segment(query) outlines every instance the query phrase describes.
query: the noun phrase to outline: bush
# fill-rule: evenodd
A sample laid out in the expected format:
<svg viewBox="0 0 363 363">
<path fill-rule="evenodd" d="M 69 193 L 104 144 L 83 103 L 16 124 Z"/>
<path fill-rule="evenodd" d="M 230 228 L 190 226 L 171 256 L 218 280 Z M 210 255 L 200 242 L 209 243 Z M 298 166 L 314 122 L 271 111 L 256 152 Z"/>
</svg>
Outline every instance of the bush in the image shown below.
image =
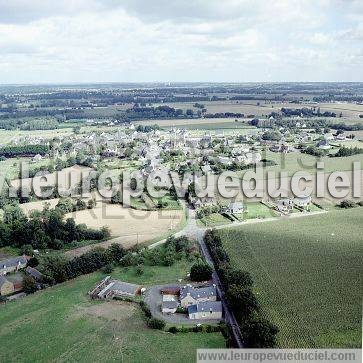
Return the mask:
<svg viewBox="0 0 363 363">
<path fill-rule="evenodd" d="M 37 289 L 36 282 L 32 276 L 26 275 L 23 280 L 23 289 L 25 293 L 29 294 L 33 293 L 38 290 Z"/>
<path fill-rule="evenodd" d="M 163 330 L 165 326 L 165 322 L 162 320 L 154 318 L 150 318 L 148 321 L 148 326 L 153 329 L 156 329 Z"/>
<path fill-rule="evenodd" d="M 187 313 L 187 309 L 183 307 L 179 306 L 178 306 L 176 310 L 176 313 L 180 313 L 183 314 Z"/>
<path fill-rule="evenodd" d="M 28 244 L 27 245 L 23 245 L 20 250 L 22 252 L 20 253 L 28 256 L 32 256 L 34 252 L 32 245 Z"/>
<path fill-rule="evenodd" d="M 137 266 L 135 271 L 136 275 L 140 276 L 143 275 L 144 271 L 144 267 L 143 265 L 139 265 Z"/>
<path fill-rule="evenodd" d="M 344 200 L 340 202 L 339 207 L 342 208 L 346 209 L 353 208 L 357 206 L 356 203 L 350 200 Z"/>
<path fill-rule="evenodd" d="M 113 272 L 114 268 L 114 267 L 112 263 L 110 263 L 106 265 L 102 268 L 102 272 L 104 272 L 106 274 L 111 274 Z"/>
<path fill-rule="evenodd" d="M 151 312 L 148 306 L 144 301 L 140 301 L 140 306 L 142 310 L 147 318 L 151 318 L 152 317 Z"/>
<path fill-rule="evenodd" d="M 174 334 L 178 332 L 178 331 L 177 327 L 173 326 L 168 329 L 169 332 Z"/>
</svg>

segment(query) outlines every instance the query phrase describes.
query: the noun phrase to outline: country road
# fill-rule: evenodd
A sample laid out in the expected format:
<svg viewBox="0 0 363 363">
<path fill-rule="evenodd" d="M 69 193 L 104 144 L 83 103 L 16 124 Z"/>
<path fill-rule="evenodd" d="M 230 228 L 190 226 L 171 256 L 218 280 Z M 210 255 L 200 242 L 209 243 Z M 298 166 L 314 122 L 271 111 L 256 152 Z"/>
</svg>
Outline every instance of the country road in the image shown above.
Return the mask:
<svg viewBox="0 0 363 363">
<path fill-rule="evenodd" d="M 190 238 L 195 239 L 198 241 L 203 255 L 207 263 L 213 268 L 213 272 L 212 276 L 213 282 L 216 286 L 218 294 L 220 297 L 223 307 L 224 313 L 224 317 L 226 322 L 231 328 L 231 330 L 238 348 L 243 348 L 244 346 L 240 329 L 238 324 L 233 313 L 228 306 L 225 298 L 225 294 L 220 280 L 215 268 L 214 263 L 210 255 L 207 247 L 204 241 L 204 235 L 207 228 L 202 228 L 197 225 L 195 210 L 188 208 L 187 224 L 182 230 L 173 235 L 177 237 L 184 235 Z M 149 248 L 154 248 L 165 242 L 167 240 L 161 240 L 149 246 Z"/>
</svg>

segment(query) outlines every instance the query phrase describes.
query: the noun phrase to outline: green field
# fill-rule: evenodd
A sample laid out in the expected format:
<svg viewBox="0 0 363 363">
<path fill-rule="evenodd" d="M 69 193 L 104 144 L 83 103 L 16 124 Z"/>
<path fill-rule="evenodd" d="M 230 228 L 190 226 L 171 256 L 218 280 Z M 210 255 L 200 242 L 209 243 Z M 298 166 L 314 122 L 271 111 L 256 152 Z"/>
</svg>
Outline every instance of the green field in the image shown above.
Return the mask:
<svg viewBox="0 0 363 363">
<path fill-rule="evenodd" d="M 178 362 L 195 361 L 197 348 L 221 348 L 225 346 L 224 337 L 219 333 L 184 333 L 174 334 L 147 328 L 143 314 L 136 303 L 91 301 L 87 296 L 87 292 L 103 277 L 101 273 L 89 274 L 37 293 L 20 300 L 0 306 L 0 322 L 1 326 L 0 335 L 0 362 L 7 362 L 24 361 L 31 362 L 68 361 L 77 362 L 99 361 L 108 362 L 114 361 L 131 362 Z M 117 272 L 115 277 L 121 277 Z"/>
<path fill-rule="evenodd" d="M 292 153 L 284 154 L 267 151 L 262 154 L 264 159 L 276 161 L 277 165 L 266 167 L 266 171 L 275 171 L 277 176 L 280 171 L 287 172 L 289 176 L 298 171 L 306 171 L 312 173 L 316 173 L 316 163 L 318 159 L 311 155 L 299 153 Z M 324 172 L 345 171 L 352 170 L 352 162 L 359 161 L 363 166 L 363 154 L 346 157 L 338 157 L 334 158 L 330 157 L 324 157 L 320 160 L 324 162 Z"/>
<path fill-rule="evenodd" d="M 209 215 L 202 218 L 198 220 L 198 222 L 201 226 L 212 227 L 232 223 L 229 219 L 218 213 L 213 213 Z"/>
<path fill-rule="evenodd" d="M 363 222 L 363 208 L 355 208 L 348 210 L 336 210 L 324 214 L 289 220 L 282 220 L 226 229 L 220 231 L 224 244 L 231 258 L 231 262 L 242 269 L 249 271 L 254 276 L 256 293 L 260 300 L 265 314 L 279 327 L 278 345 L 285 348 L 306 347 L 312 348 L 339 347 L 346 348 L 361 347 L 361 316 L 363 238 L 360 227 Z"/>
<path fill-rule="evenodd" d="M 246 212 L 240 213 L 235 215 L 241 220 L 249 219 L 262 218 L 267 218 L 276 217 L 277 215 L 274 211 L 274 210 L 261 203 L 247 203 L 246 206 Z"/>
<path fill-rule="evenodd" d="M 0 130 L 0 144 L 5 144 L 9 142 L 15 137 L 19 138 L 20 137 L 38 137 L 40 136 L 46 139 L 50 139 L 54 137 L 58 137 L 63 136 L 63 137 L 68 136 L 72 134 L 72 129 L 68 128 L 62 128 L 64 129 L 44 130 L 33 130 L 29 131 L 21 130 Z"/>
</svg>

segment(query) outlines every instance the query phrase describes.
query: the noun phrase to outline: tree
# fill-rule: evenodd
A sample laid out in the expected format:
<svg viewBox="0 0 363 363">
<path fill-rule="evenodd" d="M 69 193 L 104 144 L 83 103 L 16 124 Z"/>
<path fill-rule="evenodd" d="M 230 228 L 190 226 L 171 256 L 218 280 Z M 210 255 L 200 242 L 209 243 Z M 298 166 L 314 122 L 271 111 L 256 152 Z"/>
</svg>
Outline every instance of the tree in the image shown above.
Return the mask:
<svg viewBox="0 0 363 363">
<path fill-rule="evenodd" d="M 39 261 L 38 258 L 34 257 L 33 257 L 29 259 L 27 265 L 34 268 L 35 267 L 39 265 Z"/>
<path fill-rule="evenodd" d="M 117 191 L 111 198 L 111 203 L 114 204 L 122 204 L 123 199 L 122 194 L 122 192 L 121 191 Z"/>
<path fill-rule="evenodd" d="M 116 261 L 120 261 L 125 255 L 125 251 L 119 244 L 113 243 L 108 248 L 108 250 L 111 256 L 112 260 Z"/>
<path fill-rule="evenodd" d="M 222 272 L 223 278 L 227 283 L 229 285 L 236 285 L 247 288 L 252 287 L 253 283 L 252 277 L 251 276 L 248 272 L 237 269 L 231 268 L 229 266 Z"/>
<path fill-rule="evenodd" d="M 106 265 L 102 268 L 102 271 L 106 274 L 111 274 L 113 272 L 114 268 L 113 264 L 111 263 L 110 263 Z"/>
<path fill-rule="evenodd" d="M 143 265 L 139 265 L 137 266 L 135 271 L 136 275 L 140 276 L 143 275 L 144 271 L 144 267 Z"/>
<path fill-rule="evenodd" d="M 227 300 L 235 314 L 241 318 L 244 318 L 249 316 L 255 311 L 259 310 L 259 305 L 257 300 L 251 289 L 236 285 L 231 285 L 228 289 L 226 295 Z"/>
<path fill-rule="evenodd" d="M 204 262 L 198 262 L 191 267 L 190 277 L 192 281 L 206 281 L 211 279 L 213 270 L 212 271 L 212 267 L 208 264 Z"/>
<path fill-rule="evenodd" d="M 95 207 L 97 202 L 96 203 L 96 199 L 95 198 L 91 198 L 93 199 L 88 200 L 87 207 L 89 209 L 91 209 Z"/>
<path fill-rule="evenodd" d="M 25 293 L 30 294 L 31 294 L 37 291 L 37 287 L 36 282 L 34 278 L 28 275 L 25 275 L 23 279 L 23 289 Z"/>
<path fill-rule="evenodd" d="M 276 336 L 279 330 L 275 325 L 264 319 L 258 319 L 260 320 L 255 320 L 248 323 L 244 326 L 244 330 L 245 340 L 248 348 L 272 348 L 276 346 Z"/>
</svg>

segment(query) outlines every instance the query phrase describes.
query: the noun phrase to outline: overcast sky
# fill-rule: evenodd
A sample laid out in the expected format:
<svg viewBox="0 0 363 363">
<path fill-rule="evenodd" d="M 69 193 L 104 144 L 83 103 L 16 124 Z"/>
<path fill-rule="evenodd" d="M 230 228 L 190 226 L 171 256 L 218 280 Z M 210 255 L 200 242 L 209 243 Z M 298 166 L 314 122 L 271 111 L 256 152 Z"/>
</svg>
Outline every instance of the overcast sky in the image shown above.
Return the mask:
<svg viewBox="0 0 363 363">
<path fill-rule="evenodd" d="M 363 81 L 363 0 L 142 0 L 0 0 L 0 83 L 109 82 L 174 81 L 214 81 L 218 82 L 279 81 Z"/>
</svg>

